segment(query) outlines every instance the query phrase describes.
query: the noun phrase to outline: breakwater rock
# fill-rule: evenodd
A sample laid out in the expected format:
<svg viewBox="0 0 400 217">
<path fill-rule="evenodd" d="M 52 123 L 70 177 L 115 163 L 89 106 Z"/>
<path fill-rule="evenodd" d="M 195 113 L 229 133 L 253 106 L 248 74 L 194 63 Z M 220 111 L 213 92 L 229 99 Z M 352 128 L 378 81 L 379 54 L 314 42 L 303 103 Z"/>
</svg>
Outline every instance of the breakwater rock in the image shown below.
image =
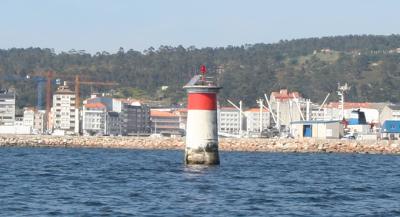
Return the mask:
<svg viewBox="0 0 400 217">
<path fill-rule="evenodd" d="M 392 141 L 382 140 L 374 141 L 342 140 L 297 139 L 257 139 L 251 138 L 245 139 L 225 138 L 221 138 L 219 145 L 220 151 L 277 152 L 323 152 L 346 153 L 362 153 L 385 154 L 400 154 L 400 141 Z M 92 137 L 52 136 L 36 136 L 32 135 L 28 136 L 2 135 L 0 138 L 0 146 L 43 147 L 73 147 L 102 148 L 149 149 L 174 150 L 184 150 L 184 138 L 159 138 L 137 137 Z"/>
</svg>

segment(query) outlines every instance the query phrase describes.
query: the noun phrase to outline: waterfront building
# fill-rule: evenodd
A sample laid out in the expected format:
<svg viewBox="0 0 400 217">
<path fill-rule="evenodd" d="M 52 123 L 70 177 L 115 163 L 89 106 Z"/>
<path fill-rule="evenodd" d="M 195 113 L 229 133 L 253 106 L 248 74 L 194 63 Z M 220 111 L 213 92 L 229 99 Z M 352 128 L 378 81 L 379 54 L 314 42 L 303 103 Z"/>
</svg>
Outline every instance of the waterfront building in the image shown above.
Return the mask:
<svg viewBox="0 0 400 217">
<path fill-rule="evenodd" d="M 146 105 L 139 102 L 132 103 L 123 103 L 120 115 L 120 119 L 122 131 L 122 135 L 147 135 L 151 133 L 150 114 L 150 108 Z"/>
<path fill-rule="evenodd" d="M 108 111 L 106 117 L 106 135 L 114 136 L 121 135 L 122 135 L 122 130 L 120 121 L 119 114 L 118 112 Z"/>
<path fill-rule="evenodd" d="M 130 98 L 112 98 L 111 104 L 112 104 L 112 111 L 120 113 L 122 112 L 123 106 L 125 104 L 140 105 L 143 103 L 139 100 Z M 147 103 L 146 106 L 148 107 Z"/>
<path fill-rule="evenodd" d="M 240 114 L 239 110 L 233 107 L 220 107 L 217 112 L 218 122 L 218 132 L 222 133 L 235 134 L 239 134 L 239 133 L 242 127 L 243 130 L 243 126 L 240 126 L 240 123 L 244 123 L 240 121 Z"/>
<path fill-rule="evenodd" d="M 272 92 L 270 96 L 270 102 L 272 111 L 276 114 L 277 118 L 277 124 L 280 128 L 284 127 L 288 127 L 290 123 L 294 121 L 299 121 L 303 119 L 301 118 L 306 118 L 307 114 L 307 100 L 303 98 L 299 92 L 290 92 L 286 89 L 282 89 L 278 92 Z"/>
<path fill-rule="evenodd" d="M 378 124 L 379 122 L 379 112 L 382 108 L 382 103 L 357 102 L 345 102 L 344 105 L 344 117 L 346 120 L 351 119 L 354 112 L 352 111 L 359 111 L 364 112 L 366 121 L 367 123 Z M 341 116 L 342 109 L 341 108 L 341 103 L 339 102 L 330 102 L 330 103 L 324 106 L 322 110 L 323 112 L 323 116 L 322 120 L 339 120 Z"/>
<path fill-rule="evenodd" d="M 32 127 L 30 126 L 24 126 L 24 120 L 23 115 L 17 115 L 13 114 L 12 118 L 9 116 L 5 116 L 10 118 L 4 118 L 6 124 L 0 125 L 0 134 L 8 134 L 23 135 L 27 135 L 32 134 Z M 12 123 L 12 125 L 9 124 L 12 122 L 8 122 L 12 119 L 13 120 Z M 9 109 L 12 107 L 3 107 Z M 9 112 L 9 115 L 11 115 L 11 112 Z M 7 110 L 2 110 L 5 111 Z"/>
<path fill-rule="evenodd" d="M 113 98 L 112 101 L 112 111 L 114 112 L 118 112 L 119 114 L 122 110 L 123 103 L 135 103 L 135 101 L 131 100 L 115 98 Z"/>
<path fill-rule="evenodd" d="M 155 109 L 151 109 L 151 114 L 150 112 L 151 120 L 151 125 L 152 133 L 168 135 L 183 135 L 185 130 L 182 126 L 182 118 L 179 112 L 169 111 L 164 111 Z"/>
<path fill-rule="evenodd" d="M 188 110 L 185 108 L 179 108 L 174 111 L 174 114 L 178 115 L 180 119 L 179 120 L 179 127 L 182 131 L 183 129 L 184 134 L 186 134 L 187 118 Z"/>
<path fill-rule="evenodd" d="M 46 111 L 44 110 L 37 110 L 36 112 L 35 110 L 34 118 L 33 129 L 33 133 L 38 134 L 43 134 L 47 133 L 46 130 L 47 129 L 46 126 L 47 120 Z"/>
<path fill-rule="evenodd" d="M 395 104 L 393 105 L 387 105 L 383 108 L 379 118 L 380 119 L 380 123 L 383 124 L 385 121 L 390 120 L 400 120 L 400 104 Z"/>
<path fill-rule="evenodd" d="M 35 108 L 30 107 L 26 107 L 25 109 L 24 107 L 23 118 L 23 126 L 27 126 L 31 128 L 32 130 L 34 127 L 35 112 Z"/>
<path fill-rule="evenodd" d="M 92 94 L 91 98 L 85 100 L 83 103 L 84 104 L 102 103 L 102 104 L 106 106 L 107 111 L 115 111 L 114 108 L 114 102 L 118 101 L 117 100 L 113 98 L 105 96 L 100 96 Z M 119 111 L 117 112 L 120 112 L 120 108 Z"/>
<path fill-rule="evenodd" d="M 79 111 L 75 107 L 75 93 L 69 89 L 69 87 L 64 83 L 65 85 L 59 86 L 57 90 L 53 96 L 53 106 L 52 111 L 53 131 L 56 131 L 61 134 L 79 134 Z"/>
<path fill-rule="evenodd" d="M 392 139 L 390 140 L 396 139 L 400 139 L 400 119 L 395 119 L 397 120 L 385 120 L 382 125 L 381 132 L 381 138 L 388 139 Z"/>
<path fill-rule="evenodd" d="M 106 123 L 107 107 L 102 103 L 96 102 L 98 103 L 90 103 L 83 105 L 82 116 L 82 131 L 83 135 L 99 135 L 99 136 L 107 134 L 106 129 Z"/>
<path fill-rule="evenodd" d="M 290 132 L 291 135 L 295 138 L 308 138 L 329 139 L 337 139 L 342 137 L 344 133 L 343 129 L 343 125 L 339 122 L 341 121 L 335 120 L 337 121 L 296 121 L 291 123 Z"/>
<path fill-rule="evenodd" d="M 350 117 L 347 118 L 346 121 L 345 120 L 347 126 L 346 127 L 349 131 L 349 132 L 353 134 L 355 133 L 364 135 L 367 134 L 371 134 L 372 132 L 372 128 L 370 124 L 366 122 L 365 112 L 364 112 L 359 109 L 351 111 Z"/>
<path fill-rule="evenodd" d="M 23 115 L 15 115 L 15 119 L 14 124 L 16 126 L 24 126 L 23 117 Z"/>
<path fill-rule="evenodd" d="M 13 126 L 15 121 L 15 92 L 6 90 L 2 90 L 1 92 L 0 90 L 0 127 L 1 125 L 8 126 Z"/>
<path fill-rule="evenodd" d="M 246 117 L 246 121 L 247 131 L 249 133 L 256 133 L 260 132 L 260 112 L 260 108 L 253 108 L 246 110 L 244 113 Z M 261 129 L 265 130 L 266 129 L 270 126 L 270 114 L 268 110 L 266 109 L 262 109 L 262 127 Z"/>
</svg>

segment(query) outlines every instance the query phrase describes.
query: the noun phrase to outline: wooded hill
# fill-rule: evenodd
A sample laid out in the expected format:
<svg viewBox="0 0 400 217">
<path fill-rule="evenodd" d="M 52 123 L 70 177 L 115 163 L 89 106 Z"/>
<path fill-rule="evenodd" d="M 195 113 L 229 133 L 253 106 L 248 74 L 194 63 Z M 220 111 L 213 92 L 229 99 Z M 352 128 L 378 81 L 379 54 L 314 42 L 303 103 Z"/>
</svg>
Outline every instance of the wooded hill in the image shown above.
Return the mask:
<svg viewBox="0 0 400 217">
<path fill-rule="evenodd" d="M 116 53 L 99 52 L 93 55 L 85 52 L 73 50 L 57 54 L 51 49 L 33 48 L 0 50 L 0 88 L 16 87 L 18 107 L 36 104 L 36 83 L 30 80 L 20 79 L 36 71 L 53 70 L 60 74 L 69 75 L 81 74 L 92 78 L 97 81 L 115 81 L 121 84 L 114 92 L 116 96 L 155 99 L 163 99 L 173 103 L 185 102 L 185 94 L 181 87 L 198 71 L 200 64 L 205 64 L 209 71 L 209 76 L 214 76 L 223 87 L 220 96 L 220 102 L 225 103 L 225 99 L 238 100 L 242 99 L 247 106 L 256 105 L 255 101 L 266 93 L 284 88 L 301 92 L 303 96 L 317 102 L 321 102 L 327 93 L 332 93 L 331 100 L 336 100 L 337 83 L 348 82 L 352 87 L 346 99 L 353 101 L 383 101 L 400 102 L 400 48 L 400 35 L 381 36 L 367 35 L 350 35 L 346 36 L 300 39 L 287 41 L 271 44 L 261 44 L 245 45 L 238 47 L 233 46 L 213 48 L 178 47 L 162 46 L 157 49 L 150 48 L 142 52 L 120 48 Z M 86 87 L 82 91 L 87 95 L 90 89 Z M 167 90 L 162 91 L 161 86 L 168 86 Z"/>
</svg>

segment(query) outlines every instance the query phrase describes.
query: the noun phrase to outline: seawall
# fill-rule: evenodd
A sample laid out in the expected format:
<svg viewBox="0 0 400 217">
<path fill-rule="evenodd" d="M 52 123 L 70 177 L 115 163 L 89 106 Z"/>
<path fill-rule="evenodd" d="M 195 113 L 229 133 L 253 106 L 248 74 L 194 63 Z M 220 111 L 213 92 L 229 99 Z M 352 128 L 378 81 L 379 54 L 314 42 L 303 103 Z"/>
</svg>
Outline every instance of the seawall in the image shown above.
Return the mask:
<svg viewBox="0 0 400 217">
<path fill-rule="evenodd" d="M 257 139 L 249 138 L 243 139 L 221 138 L 219 145 L 220 151 L 237 151 L 260 152 L 300 152 L 304 153 L 323 152 L 346 153 L 361 153 L 384 154 L 400 154 L 400 141 L 389 141 L 385 140 L 371 141 L 345 140 L 328 140 L 306 139 Z M 81 147 L 92 148 L 114 148 L 137 149 L 181 150 L 184 150 L 184 138 L 179 138 L 175 139 L 169 138 L 128 137 L 79 137 L 57 136 L 28 136 L 2 135 L 0 138 L 0 147 L 8 147 L 12 146 L 23 147 L 66 147 L 77 148 Z"/>
</svg>

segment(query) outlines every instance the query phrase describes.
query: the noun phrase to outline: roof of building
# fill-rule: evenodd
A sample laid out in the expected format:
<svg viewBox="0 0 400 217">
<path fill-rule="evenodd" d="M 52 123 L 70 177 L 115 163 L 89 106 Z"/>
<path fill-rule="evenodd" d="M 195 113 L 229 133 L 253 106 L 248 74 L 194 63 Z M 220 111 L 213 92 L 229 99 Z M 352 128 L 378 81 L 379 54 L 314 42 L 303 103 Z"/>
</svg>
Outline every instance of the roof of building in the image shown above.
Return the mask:
<svg viewBox="0 0 400 217">
<path fill-rule="evenodd" d="M 91 103 L 83 105 L 86 107 L 84 108 L 97 109 L 103 109 L 107 107 L 102 103 L 96 102 L 98 103 Z"/>
<path fill-rule="evenodd" d="M 34 111 L 38 110 L 34 107 L 29 106 L 27 107 L 22 108 L 25 110 L 23 111 Z"/>
<path fill-rule="evenodd" d="M 260 112 L 260 108 L 251 108 L 245 111 L 246 112 L 250 112 L 259 113 Z M 264 107 L 263 112 L 269 112 L 269 110 L 265 108 Z"/>
<path fill-rule="evenodd" d="M 150 112 L 150 116 L 155 117 L 176 117 L 177 115 L 170 112 L 165 111 L 161 111 L 152 109 Z"/>
<path fill-rule="evenodd" d="M 172 112 L 174 113 L 172 114 L 175 114 L 177 116 L 186 117 L 187 115 L 187 110 L 177 110 Z"/>
<path fill-rule="evenodd" d="M 0 98 L 3 99 L 15 99 L 15 95 L 14 92 L 7 92 L 1 93 L 0 91 Z"/>
<path fill-rule="evenodd" d="M 271 95 L 273 97 L 276 99 L 284 100 L 296 98 L 301 98 L 301 96 L 299 92 L 290 92 L 286 89 L 282 89 L 278 92 L 272 92 Z"/>
<path fill-rule="evenodd" d="M 232 110 L 239 111 L 234 107 L 220 107 L 219 110 L 224 111 L 228 111 Z"/>
<path fill-rule="evenodd" d="M 400 105 L 388 105 L 388 107 L 392 110 L 400 110 Z"/>
<path fill-rule="evenodd" d="M 386 133 L 400 133 L 400 129 L 399 124 L 400 126 L 400 120 L 385 120 L 381 128 L 381 132 Z"/>
<path fill-rule="evenodd" d="M 314 120 L 312 121 L 294 121 L 290 123 L 293 124 L 304 124 L 308 125 L 315 124 L 319 124 L 334 123 L 339 123 L 342 121 L 338 120 L 330 120 L 326 121 L 320 120 Z"/>
<path fill-rule="evenodd" d="M 93 101 L 104 100 L 102 101 L 107 100 L 111 100 L 114 98 L 104 96 L 100 96 L 98 97 L 94 97 L 88 98 L 84 101 L 89 101 L 87 102 Z"/>
<path fill-rule="evenodd" d="M 385 120 L 384 123 L 386 122 L 389 123 L 400 123 L 400 120 L 392 119 L 394 120 L 390 119 L 389 120 Z"/>
<path fill-rule="evenodd" d="M 126 104 L 132 105 L 139 106 L 141 105 L 141 101 L 136 99 L 126 98 L 115 98 L 115 100 L 119 101 Z"/>
<path fill-rule="evenodd" d="M 60 85 L 55 93 L 56 94 L 73 94 L 71 95 L 75 94 L 70 88 L 69 90 L 69 86 L 65 85 L 62 85 L 61 87 Z"/>
<path fill-rule="evenodd" d="M 348 109 L 365 108 L 371 108 L 371 106 L 369 102 L 345 102 L 344 105 L 344 109 Z M 328 108 L 340 108 L 338 107 L 342 104 L 339 102 L 331 102 L 323 107 Z"/>
<path fill-rule="evenodd" d="M 180 108 L 176 109 L 176 112 L 187 112 L 188 111 L 187 108 Z"/>
<path fill-rule="evenodd" d="M 111 117 L 119 117 L 119 114 L 120 113 L 111 111 L 106 113 Z"/>
<path fill-rule="evenodd" d="M 382 110 L 385 106 L 389 105 L 391 103 L 383 102 L 369 102 L 369 108 L 378 110 Z"/>
</svg>

